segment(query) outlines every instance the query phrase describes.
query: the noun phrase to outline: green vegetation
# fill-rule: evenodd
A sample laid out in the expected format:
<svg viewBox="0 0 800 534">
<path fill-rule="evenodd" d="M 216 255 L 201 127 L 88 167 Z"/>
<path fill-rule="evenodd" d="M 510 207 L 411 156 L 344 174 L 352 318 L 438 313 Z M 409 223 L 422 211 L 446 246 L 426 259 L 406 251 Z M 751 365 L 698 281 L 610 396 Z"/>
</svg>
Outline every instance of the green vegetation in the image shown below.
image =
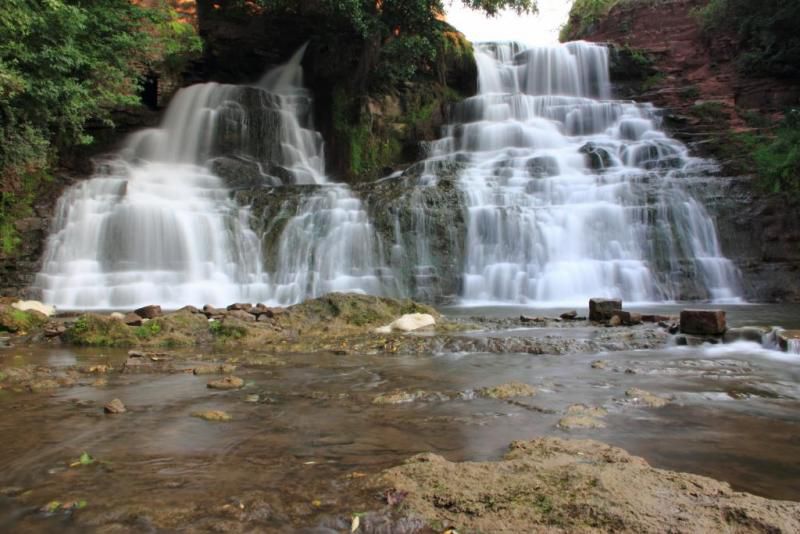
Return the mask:
<svg viewBox="0 0 800 534">
<path fill-rule="evenodd" d="M 585 34 L 591 27 L 604 17 L 617 5 L 628 0 L 574 0 L 567 23 L 561 28 L 560 39 L 563 42 L 579 38 Z"/>
<path fill-rule="evenodd" d="M 88 121 L 95 120 L 110 123 L 110 111 L 124 106 L 136 104 L 141 76 L 151 70 L 181 69 L 185 56 L 200 50 L 200 42 L 192 27 L 179 21 L 176 13 L 163 2 L 152 8 L 137 7 L 128 0 L 6 0 L 0 13 L 0 195 L 0 250 L 8 255 L 18 246 L 19 239 L 13 227 L 14 220 L 25 216 L 37 191 L 48 181 L 48 169 L 58 154 L 75 146 L 93 142 L 85 128 Z"/>
<path fill-rule="evenodd" d="M 794 196 L 800 195 L 800 109 L 791 109 L 773 135 L 756 137 L 749 140 L 753 150 L 754 160 L 763 186 L 773 192 L 785 193 Z"/>
<path fill-rule="evenodd" d="M 161 323 L 157 320 L 152 320 L 140 326 L 135 328 L 134 333 L 135 336 L 140 339 L 149 339 L 161 333 L 162 329 Z"/>
<path fill-rule="evenodd" d="M 781 0 L 710 0 L 708 4 L 697 13 L 708 35 L 712 38 L 721 33 L 732 33 L 736 36 L 743 51 L 739 58 L 739 67 L 746 72 L 788 78 L 800 78 L 800 35 L 797 31 L 797 24 L 800 19 L 800 2 Z"/>
<path fill-rule="evenodd" d="M 709 122 L 720 123 L 729 119 L 728 113 L 725 110 L 723 103 L 715 101 L 709 101 L 705 102 L 700 102 L 695 104 L 690 108 L 689 112 L 696 117 L 705 122 Z"/>
<path fill-rule="evenodd" d="M 137 338 L 134 334 L 132 329 L 120 321 L 103 316 L 91 314 L 87 314 L 79 317 L 67 330 L 64 337 L 66 341 L 75 345 L 105 347 L 130 347 L 137 344 Z"/>
<path fill-rule="evenodd" d="M 36 312 L 19 310 L 9 307 L 3 307 L 0 311 L 0 332 L 22 333 L 26 333 L 45 324 L 48 318 L 42 314 Z"/>
</svg>

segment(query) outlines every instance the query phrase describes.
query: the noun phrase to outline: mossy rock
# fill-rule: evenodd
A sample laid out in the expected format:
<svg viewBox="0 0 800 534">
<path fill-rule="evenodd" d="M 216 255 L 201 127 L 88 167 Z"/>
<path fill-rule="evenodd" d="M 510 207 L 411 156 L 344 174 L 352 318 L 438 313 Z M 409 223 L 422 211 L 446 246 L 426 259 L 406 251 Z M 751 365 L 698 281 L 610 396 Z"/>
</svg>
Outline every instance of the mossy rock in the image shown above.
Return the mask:
<svg viewBox="0 0 800 534">
<path fill-rule="evenodd" d="M 350 293 L 331 293 L 319 298 L 310 300 L 288 308 L 288 313 L 279 317 L 280 323 L 291 323 L 286 326 L 296 326 L 299 320 L 306 323 L 319 323 L 319 325 L 361 327 L 384 325 L 390 323 L 402 315 L 412 313 L 424 313 L 439 318 L 438 312 L 429 306 L 417 303 L 410 300 L 401 300 Z"/>
<path fill-rule="evenodd" d="M 129 347 L 141 344 L 140 339 L 135 333 L 134 329 L 126 325 L 121 320 L 95 314 L 84 314 L 79 317 L 67 330 L 64 336 L 65 340 L 72 344 L 86 346 L 111 347 Z"/>
<path fill-rule="evenodd" d="M 26 311 L 18 310 L 10 306 L 0 305 L 0 332 L 21 333 L 27 333 L 42 327 L 47 323 L 48 319 L 44 314 L 34 311 Z"/>
</svg>

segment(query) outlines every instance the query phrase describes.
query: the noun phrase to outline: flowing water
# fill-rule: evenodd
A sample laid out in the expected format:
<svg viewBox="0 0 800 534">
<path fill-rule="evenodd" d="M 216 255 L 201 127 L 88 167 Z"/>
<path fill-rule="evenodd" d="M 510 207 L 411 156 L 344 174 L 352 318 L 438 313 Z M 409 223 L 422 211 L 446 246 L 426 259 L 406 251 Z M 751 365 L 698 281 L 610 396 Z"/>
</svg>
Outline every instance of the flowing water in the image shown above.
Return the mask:
<svg viewBox="0 0 800 534">
<path fill-rule="evenodd" d="M 288 63 L 269 71 L 257 85 L 239 87 L 212 83 L 196 85 L 177 92 L 160 127 L 132 134 L 118 157 L 99 166 L 96 176 L 70 189 L 59 202 L 42 269 L 35 283 L 45 301 L 63 309 L 128 309 L 153 302 L 169 308 L 209 303 L 219 306 L 241 301 L 290 304 L 331 291 L 383 292 L 378 277 L 379 258 L 374 233 L 359 202 L 344 185 L 327 183 L 322 137 L 311 125 L 312 98 L 302 83 L 302 47 Z M 326 185 L 307 196 L 276 241 L 275 249 L 264 250 L 261 238 L 250 229 L 250 212 L 236 205 L 222 177 L 232 167 L 249 171 L 250 187 Z M 272 272 L 265 271 L 262 258 L 275 255 L 279 258 Z"/>
<path fill-rule="evenodd" d="M 682 183 L 703 172 L 703 162 L 691 158 L 685 146 L 660 132 L 657 111 L 651 106 L 611 99 L 607 48 L 590 43 L 576 42 L 565 45 L 527 49 L 512 43 L 478 44 L 479 94 L 455 106 L 455 120 L 441 140 L 433 144 L 431 162 L 452 161 L 465 165 L 459 179 L 468 214 L 462 298 L 466 303 L 485 302 L 582 304 L 592 296 L 618 297 L 633 302 L 663 301 L 698 298 L 724 302 L 739 299 L 738 276 L 733 264 L 722 255 L 713 222 L 702 205 L 685 192 Z"/>
<path fill-rule="evenodd" d="M 323 140 L 311 123 L 313 98 L 303 86 L 302 47 L 287 64 L 271 70 L 254 86 L 203 84 L 183 89 L 174 98 L 160 127 L 133 134 L 118 157 L 99 166 L 95 177 L 70 189 L 60 200 L 37 286 L 45 301 L 64 309 L 124 309 L 155 302 L 167 307 L 251 301 L 290 304 L 331 291 L 353 291 L 431 300 L 454 287 L 463 303 L 574 304 L 596 296 L 620 297 L 629 302 L 688 300 L 736 301 L 739 297 L 737 270 L 721 253 L 713 220 L 683 185 L 708 169 L 708 164 L 690 157 L 685 147 L 659 130 L 658 112 L 651 106 L 611 99 L 607 48 L 581 42 L 529 49 L 508 42 L 478 45 L 479 94 L 457 105 L 443 138 L 433 143 L 416 183 L 408 185 L 405 205 L 366 206 L 346 185 L 331 183 L 326 175 Z M 234 202 L 229 186 L 269 196 L 283 187 L 297 190 L 299 200 L 272 210 L 269 228 L 257 235 L 250 226 L 254 215 Z M 438 189 L 445 168 L 457 168 L 458 205 L 449 207 L 464 212 L 465 225 L 444 231 L 431 217 L 441 195 L 424 194 L 424 189 Z M 378 233 L 372 221 L 381 210 L 394 210 L 394 228 Z M 440 268 L 463 260 L 462 273 Z"/>
<path fill-rule="evenodd" d="M 396 465 L 417 452 L 432 451 L 453 460 L 488 460 L 500 458 L 510 441 L 545 435 L 595 439 L 618 445 L 660 467 L 689 471 L 731 482 L 735 488 L 774 498 L 800 500 L 797 456 L 800 452 L 800 356 L 768 350 L 752 342 L 733 345 L 671 348 L 582 355 L 478 354 L 433 354 L 410 356 L 317 354 L 287 358 L 284 365 L 240 365 L 236 372 L 247 384 L 242 391 L 220 392 L 205 388 L 211 378 L 181 372 L 169 374 L 109 374 L 107 385 L 92 385 L 97 376 L 84 375 L 74 387 L 43 394 L 0 392 L 0 431 L 15 438 L 0 440 L 0 525 L 1 531 L 101 531 L 114 525 L 137 530 L 155 529 L 150 522 L 211 531 L 231 517 L 230 507 L 244 503 L 250 527 L 280 532 L 303 532 L 302 527 L 327 524 L 331 516 L 349 519 L 350 513 L 375 507 L 375 496 L 360 494 L 354 484 L 360 476 Z M 109 363 L 117 366 L 125 359 L 124 351 L 39 348 L 0 350 L 1 370 L 30 364 L 58 369 Z M 573 402 L 601 406 L 608 410 L 604 428 L 563 431 L 556 424 Z M 538 395 L 509 402 L 475 396 L 476 389 L 512 381 L 526 382 L 538 388 Z M 655 410 L 631 403 L 624 391 L 635 386 L 674 399 L 670 405 Z M 393 405 L 372 403 L 375 396 L 397 390 L 426 392 L 417 401 Z M 73 515 L 38 512 L 49 501 L 87 500 L 87 507 Z M 234 419 L 227 423 L 210 423 L 190 416 L 200 410 L 226 410 Z M 112 417 L 102 415 L 102 404 L 113 398 L 123 399 L 129 413 Z M 760 312 L 782 323 L 797 319 L 792 310 L 763 307 Z M 86 450 L 102 463 L 86 467 L 67 467 Z M 222 357 L 258 359 L 259 354 L 218 355 Z M 193 368 L 192 356 L 177 368 Z M 602 369 L 590 365 L 598 359 L 608 362 Z M 530 329 L 529 336 L 545 335 L 544 330 Z M 561 329 L 564 336 L 576 334 L 570 329 Z"/>
</svg>

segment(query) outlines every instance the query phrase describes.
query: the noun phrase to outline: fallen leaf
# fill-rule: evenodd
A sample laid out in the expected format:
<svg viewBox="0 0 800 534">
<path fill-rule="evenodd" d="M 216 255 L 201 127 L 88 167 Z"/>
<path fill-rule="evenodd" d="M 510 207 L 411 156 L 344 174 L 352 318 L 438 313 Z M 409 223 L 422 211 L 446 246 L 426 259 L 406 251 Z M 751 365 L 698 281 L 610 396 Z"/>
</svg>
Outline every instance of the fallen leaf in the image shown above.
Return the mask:
<svg viewBox="0 0 800 534">
<path fill-rule="evenodd" d="M 360 525 L 360 516 L 355 514 L 352 518 L 350 532 L 353 533 L 357 531 Z"/>
<path fill-rule="evenodd" d="M 322 504 L 320 500 L 316 499 L 312 501 L 312 505 L 317 508 L 321 507 Z"/>
<path fill-rule="evenodd" d="M 362 478 L 367 476 L 366 473 L 356 471 L 347 475 L 347 478 L 353 479 Z"/>
</svg>

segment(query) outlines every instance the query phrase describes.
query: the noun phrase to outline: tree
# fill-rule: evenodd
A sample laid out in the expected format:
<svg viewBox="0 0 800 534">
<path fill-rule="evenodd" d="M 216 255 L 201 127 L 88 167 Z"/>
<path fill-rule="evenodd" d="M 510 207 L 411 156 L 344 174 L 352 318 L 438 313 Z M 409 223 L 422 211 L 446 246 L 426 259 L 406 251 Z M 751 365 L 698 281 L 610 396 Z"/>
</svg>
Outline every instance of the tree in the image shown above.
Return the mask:
<svg viewBox="0 0 800 534">
<path fill-rule="evenodd" d="M 13 240 L 9 235 L 9 220 L 20 213 L 21 205 L 57 153 L 92 141 L 85 131 L 86 122 L 93 119 L 109 122 L 111 110 L 138 102 L 137 94 L 142 74 L 149 69 L 173 62 L 178 55 L 200 49 L 200 42 L 190 25 L 180 23 L 176 13 L 163 2 L 152 8 L 145 8 L 124 0 L 4 0 L 0 16 L 0 195 L 0 240 L 7 251 Z"/>
</svg>

